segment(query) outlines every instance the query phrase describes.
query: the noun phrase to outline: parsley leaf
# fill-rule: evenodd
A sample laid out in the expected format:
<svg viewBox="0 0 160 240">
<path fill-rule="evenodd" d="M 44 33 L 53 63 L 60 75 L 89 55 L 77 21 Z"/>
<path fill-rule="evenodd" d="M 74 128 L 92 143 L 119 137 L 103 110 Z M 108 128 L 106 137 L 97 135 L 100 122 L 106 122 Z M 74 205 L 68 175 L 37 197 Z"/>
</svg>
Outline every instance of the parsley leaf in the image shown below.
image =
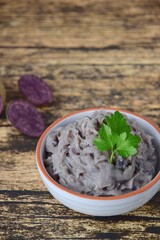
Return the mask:
<svg viewBox="0 0 160 240">
<path fill-rule="evenodd" d="M 105 124 L 103 123 L 98 133 L 98 137 L 94 139 L 94 145 L 96 145 L 98 150 L 103 151 L 110 150 L 113 146 L 113 141 L 112 137 L 113 139 L 112 133 L 110 127 L 109 127 Z"/>
<path fill-rule="evenodd" d="M 115 133 L 120 134 L 126 132 L 126 133 L 130 133 L 131 129 L 129 125 L 127 125 L 126 120 L 120 112 L 116 111 L 116 112 L 113 113 L 115 114 L 111 114 L 109 118 L 109 116 L 106 116 L 106 122 L 111 129 L 112 133 Z"/>
<path fill-rule="evenodd" d="M 93 143 L 97 148 L 98 150 L 103 152 L 105 151 L 109 151 L 110 155 L 110 157 L 109 161 L 111 164 L 116 153 L 120 156 L 126 158 L 130 156 L 135 155 L 137 152 L 138 144 L 140 143 L 140 139 L 137 135 L 131 134 L 131 128 L 128 124 L 127 126 L 126 120 L 120 112 L 117 111 L 110 115 L 110 117 L 106 115 L 106 120 L 105 118 L 107 124 L 103 123 L 102 124 L 98 132 L 98 136 L 94 139 Z"/>
<path fill-rule="evenodd" d="M 135 135 L 129 134 L 127 137 L 127 135 L 125 132 L 121 134 L 117 137 L 117 141 L 116 146 L 117 146 L 116 150 L 119 155 L 126 158 L 127 157 L 134 155 L 138 152 L 137 151 L 138 144 L 140 141 L 139 137 Z"/>
</svg>

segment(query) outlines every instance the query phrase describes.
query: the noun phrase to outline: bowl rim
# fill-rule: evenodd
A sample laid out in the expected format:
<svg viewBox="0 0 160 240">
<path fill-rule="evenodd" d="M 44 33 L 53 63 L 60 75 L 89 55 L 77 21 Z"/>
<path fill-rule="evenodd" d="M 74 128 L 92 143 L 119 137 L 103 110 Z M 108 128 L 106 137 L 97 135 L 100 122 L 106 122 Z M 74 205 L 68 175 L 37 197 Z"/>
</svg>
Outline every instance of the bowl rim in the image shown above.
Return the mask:
<svg viewBox="0 0 160 240">
<path fill-rule="evenodd" d="M 84 112 L 95 111 L 101 110 L 112 111 L 119 111 L 123 113 L 127 113 L 140 118 L 150 124 L 156 131 L 160 133 L 160 128 L 150 120 L 145 117 L 139 115 L 139 114 L 126 110 L 115 108 L 96 107 L 94 108 L 89 108 L 72 112 L 64 116 L 59 118 L 55 121 L 49 126 L 46 129 L 42 134 L 37 144 L 36 151 L 36 160 L 39 170 L 51 184 L 55 185 L 60 190 L 65 191 L 65 192 L 80 198 L 96 200 L 116 200 L 128 198 L 144 192 L 150 188 L 160 180 L 160 170 L 157 174 L 151 181 L 142 187 L 138 189 L 131 192 L 115 196 L 92 196 L 84 194 L 79 193 L 71 190 L 61 185 L 57 182 L 50 176 L 45 168 L 42 163 L 43 161 L 41 158 L 40 153 L 41 145 L 44 139 L 50 130 L 56 125 L 63 120 L 74 115 Z"/>
</svg>

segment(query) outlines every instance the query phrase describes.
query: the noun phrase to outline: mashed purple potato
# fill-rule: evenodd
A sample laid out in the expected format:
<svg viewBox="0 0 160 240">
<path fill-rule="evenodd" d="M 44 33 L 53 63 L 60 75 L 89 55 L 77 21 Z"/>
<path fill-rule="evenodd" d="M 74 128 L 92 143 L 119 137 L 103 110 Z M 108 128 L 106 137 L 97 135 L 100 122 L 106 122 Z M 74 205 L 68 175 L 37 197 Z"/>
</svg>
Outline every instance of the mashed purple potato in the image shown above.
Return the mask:
<svg viewBox="0 0 160 240">
<path fill-rule="evenodd" d="M 129 120 L 124 116 L 127 120 L 127 122 L 131 127 L 133 133 L 138 135 L 141 139 L 141 141 L 139 145 L 137 154 L 126 159 L 117 156 L 113 165 L 108 162 L 109 158 L 108 152 L 100 152 L 93 144 L 93 139 L 97 136 L 97 132 L 104 119 L 107 114 L 105 110 L 100 110 L 93 113 L 92 117 L 85 117 L 76 121 L 76 122 L 70 124 L 65 127 L 61 127 L 47 137 L 46 142 L 46 150 L 47 156 L 45 160 L 45 165 L 48 172 L 54 179 L 62 185 L 71 190 L 81 193 L 94 196 L 103 196 L 118 195 L 136 190 L 149 182 L 154 177 L 156 169 L 156 157 L 155 150 L 152 144 L 152 137 L 148 135 L 138 127 L 137 122 Z"/>
</svg>

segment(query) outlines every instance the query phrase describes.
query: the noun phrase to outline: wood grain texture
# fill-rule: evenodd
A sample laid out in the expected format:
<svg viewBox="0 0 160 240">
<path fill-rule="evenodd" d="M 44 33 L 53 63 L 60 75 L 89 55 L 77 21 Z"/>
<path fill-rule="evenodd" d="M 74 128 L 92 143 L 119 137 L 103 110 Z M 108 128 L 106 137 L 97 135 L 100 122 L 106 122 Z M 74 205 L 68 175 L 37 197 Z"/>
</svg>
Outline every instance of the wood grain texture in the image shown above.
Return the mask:
<svg viewBox="0 0 160 240">
<path fill-rule="evenodd" d="M 47 192 L 43 191 L 1 191 L 2 196 L 1 203 L 3 210 L 2 215 L 3 219 L 2 228 L 2 240 L 5 235 L 8 232 L 13 235 L 11 239 L 81 239 L 152 239 L 158 239 L 158 235 L 160 232 L 159 213 L 156 211 L 160 203 L 159 198 L 159 193 L 154 197 L 154 201 L 152 200 L 147 204 L 138 210 L 124 215 L 112 217 L 94 217 L 81 214 L 68 209 L 69 208 L 64 207 L 51 197 Z M 10 214 L 12 220 L 8 227 L 8 215 Z"/>
<path fill-rule="evenodd" d="M 37 109 L 42 113 L 47 127 L 57 118 L 75 110 L 93 107 L 111 107 L 131 110 L 147 117 L 160 127 L 160 0 L 131 1 L 123 0 L 118 1 L 114 0 L 76 0 L 52 0 L 46 1 L 40 0 L 36 1 L 0 0 L 0 81 L 4 82 L 7 93 L 6 107 L 11 100 L 23 98 L 18 88 L 18 80 L 21 74 L 30 73 L 39 75 L 53 88 L 54 100 L 50 105 Z M 104 218 L 79 214 L 63 206 L 48 193 L 39 176 L 35 161 L 35 148 L 38 140 L 23 135 L 14 128 L 6 118 L 4 111 L 0 118 L 0 216 L 1 220 L 0 229 L 0 239 L 4 240 L 47 239 L 128 239 L 159 239 L 160 229 L 160 191 L 155 195 L 152 200 L 137 210 L 120 216 Z"/>
<path fill-rule="evenodd" d="M 50 1 L 46 4 L 43 0 L 35 1 L 28 1 L 20 2 L 16 0 L 11 4 L 11 0 L 1 0 L 1 36 L 2 40 L 1 45 L 6 46 L 28 47 L 29 46 L 65 47 L 86 47 L 93 48 L 110 46 L 137 45 L 147 47 L 149 44 L 154 47 L 159 45 L 160 34 L 159 29 L 159 12 L 160 4 L 158 0 L 154 0 L 150 1 L 146 0 L 140 1 L 136 0 L 133 4 L 126 0 L 115 1 L 109 0 L 110 1 L 102 0 L 98 1 L 94 0 L 76 0 L 78 1 L 68 0 Z"/>
</svg>

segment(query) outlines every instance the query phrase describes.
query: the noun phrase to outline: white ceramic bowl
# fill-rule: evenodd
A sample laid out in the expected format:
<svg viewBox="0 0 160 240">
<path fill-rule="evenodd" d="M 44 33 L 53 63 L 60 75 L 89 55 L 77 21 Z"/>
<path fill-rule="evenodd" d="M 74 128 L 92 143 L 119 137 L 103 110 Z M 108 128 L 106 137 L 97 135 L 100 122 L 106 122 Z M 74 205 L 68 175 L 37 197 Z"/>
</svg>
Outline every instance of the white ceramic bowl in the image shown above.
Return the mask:
<svg viewBox="0 0 160 240">
<path fill-rule="evenodd" d="M 85 116 L 91 116 L 95 110 L 101 110 L 98 108 L 92 108 L 72 113 L 66 116 L 59 119 L 49 126 L 42 135 L 37 145 L 36 152 L 36 159 L 39 172 L 44 183 L 51 194 L 64 205 L 74 210 L 79 212 L 96 216 L 110 216 L 122 214 L 136 209 L 141 206 L 147 202 L 157 193 L 160 188 L 160 173 L 159 169 L 156 176 L 147 184 L 139 189 L 129 193 L 120 195 L 119 196 L 99 197 L 90 196 L 78 193 L 68 189 L 62 186 L 53 179 L 51 177 L 46 170 L 43 163 L 45 152 L 45 143 L 47 135 L 54 131 L 57 127 L 64 126 L 76 120 Z M 149 133 L 153 137 L 156 148 L 157 153 L 160 167 L 160 129 L 154 124 L 145 118 L 131 112 L 118 110 L 119 111 L 126 114 L 129 119 L 135 119 L 145 132 Z M 109 112 L 113 112 L 118 109 L 104 109 Z"/>
</svg>

